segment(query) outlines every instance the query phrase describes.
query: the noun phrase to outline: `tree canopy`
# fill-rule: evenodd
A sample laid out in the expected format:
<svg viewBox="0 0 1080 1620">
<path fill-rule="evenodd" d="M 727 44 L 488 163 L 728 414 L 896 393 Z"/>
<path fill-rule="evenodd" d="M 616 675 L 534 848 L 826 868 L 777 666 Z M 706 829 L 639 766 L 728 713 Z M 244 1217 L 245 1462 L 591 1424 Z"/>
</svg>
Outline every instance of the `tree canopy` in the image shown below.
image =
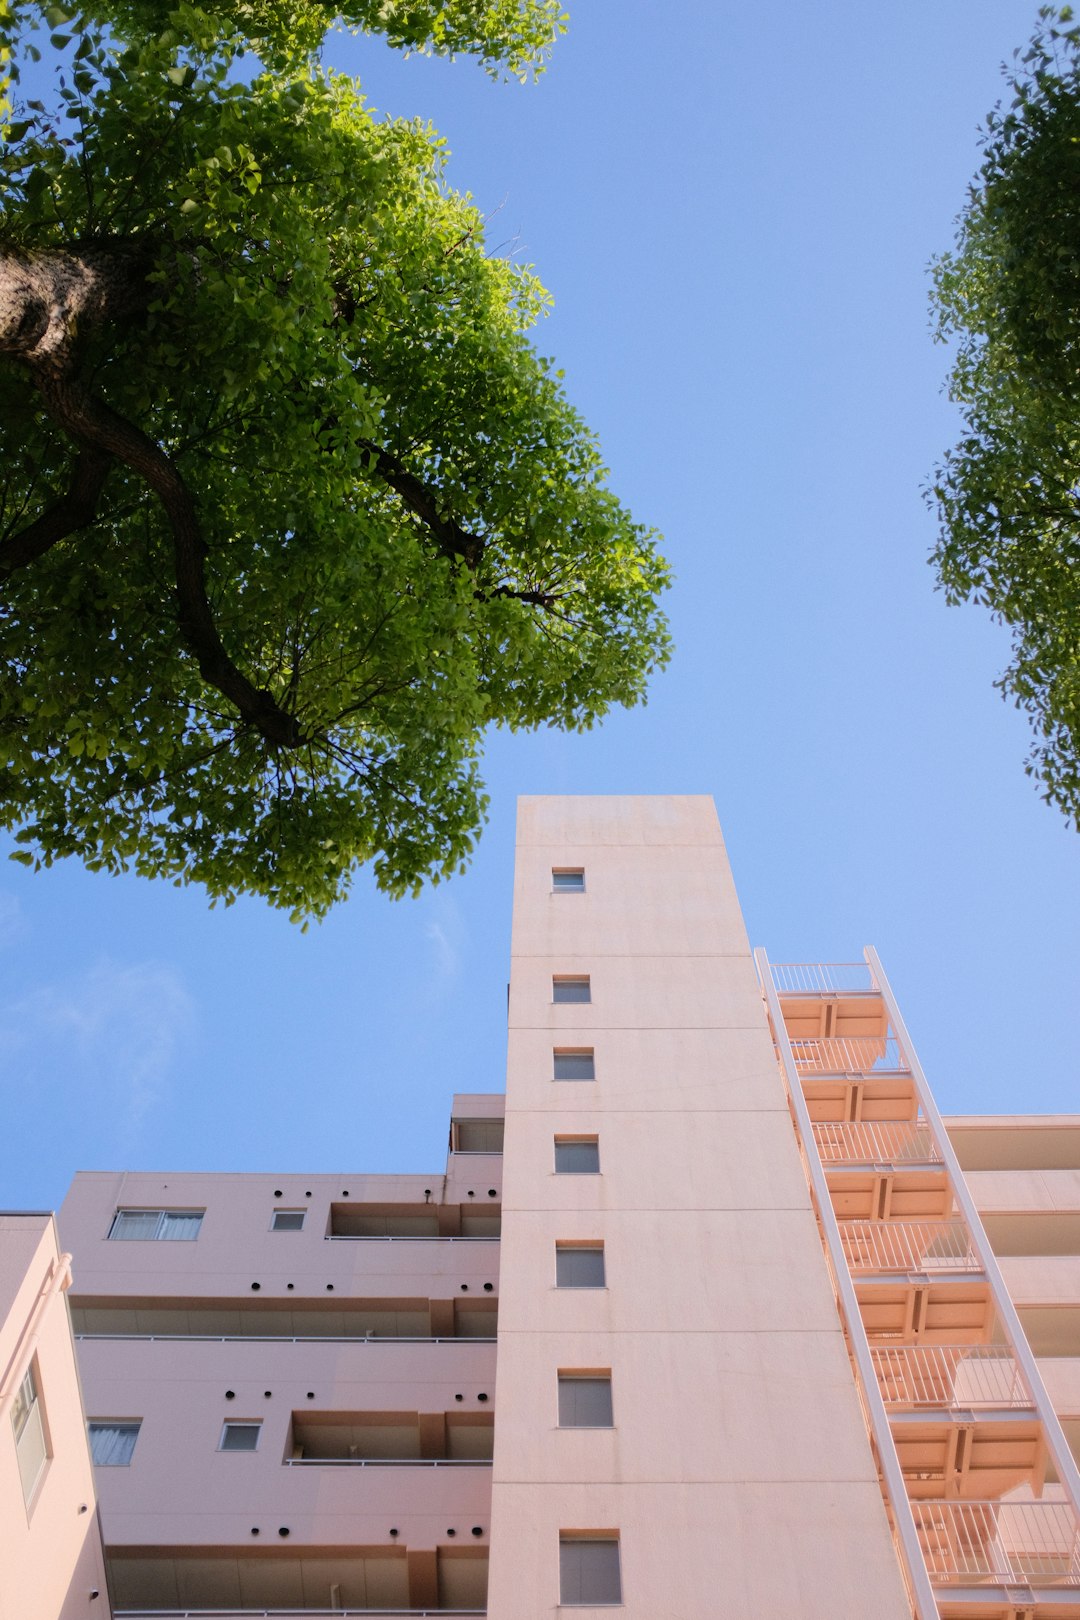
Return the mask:
<svg viewBox="0 0 1080 1620">
<path fill-rule="evenodd" d="M 444 145 L 428 126 L 376 117 L 352 80 L 321 67 L 311 53 L 335 7 L 228 2 L 221 15 L 144 0 L 120 0 L 108 36 L 89 15 L 23 6 L 13 44 L 15 66 L 49 37 L 64 63 L 55 106 L 16 89 L 0 167 L 0 812 L 29 864 L 74 854 L 90 866 L 198 881 L 216 898 L 256 892 L 299 916 L 320 915 L 345 891 L 358 864 L 373 858 L 378 883 L 397 894 L 455 869 L 472 848 L 485 809 L 476 756 L 486 726 L 587 728 L 613 704 L 636 704 L 669 648 L 658 598 L 669 576 L 653 540 L 609 491 L 597 444 L 527 335 L 549 302 L 532 271 L 488 251 L 477 207 L 446 185 Z M 384 20 L 395 44 L 473 53 L 518 74 L 539 66 L 562 17 L 550 0 L 419 0 L 405 7 L 356 0 L 345 19 L 359 28 Z M 270 66 L 243 55 L 253 39 Z"/>
<path fill-rule="evenodd" d="M 988 118 L 984 162 L 960 221 L 956 249 L 934 265 L 934 304 L 940 337 L 958 343 L 949 391 L 964 413 L 964 434 L 935 472 L 932 490 L 942 528 L 933 559 L 948 599 L 983 604 L 1013 631 L 1012 660 L 997 684 L 1031 719 L 1036 738 L 1026 766 L 1047 799 L 1080 825 L 1080 34 L 1069 8 L 1043 7 L 1037 34 L 1010 74 L 1011 101 Z"/>
</svg>

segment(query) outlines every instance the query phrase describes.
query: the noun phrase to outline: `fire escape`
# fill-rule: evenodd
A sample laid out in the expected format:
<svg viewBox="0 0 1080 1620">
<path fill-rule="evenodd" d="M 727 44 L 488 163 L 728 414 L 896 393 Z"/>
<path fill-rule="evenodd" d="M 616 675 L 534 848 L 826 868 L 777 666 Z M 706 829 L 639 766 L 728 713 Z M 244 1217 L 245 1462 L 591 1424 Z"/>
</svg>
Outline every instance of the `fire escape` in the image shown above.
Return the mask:
<svg viewBox="0 0 1080 1620">
<path fill-rule="evenodd" d="M 1080 1477 L 876 954 L 869 948 L 861 964 L 771 964 L 760 949 L 755 957 L 897 1553 L 915 1620 L 1080 1620 Z"/>
</svg>

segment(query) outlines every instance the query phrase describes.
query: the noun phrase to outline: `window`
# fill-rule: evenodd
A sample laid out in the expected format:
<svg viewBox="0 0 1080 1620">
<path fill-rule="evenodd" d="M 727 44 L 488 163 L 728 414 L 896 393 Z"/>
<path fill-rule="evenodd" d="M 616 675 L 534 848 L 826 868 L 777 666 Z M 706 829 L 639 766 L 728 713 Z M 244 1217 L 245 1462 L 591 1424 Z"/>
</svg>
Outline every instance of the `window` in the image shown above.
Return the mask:
<svg viewBox="0 0 1080 1620">
<path fill-rule="evenodd" d="M 584 1604 L 588 1605 L 621 1604 L 622 1600 L 618 1535 L 577 1537 L 572 1532 L 562 1532 L 560 1536 L 560 1602 L 564 1605 Z"/>
<path fill-rule="evenodd" d="M 583 868 L 557 868 L 552 870 L 552 892 L 557 894 L 562 893 L 582 893 L 585 889 L 585 877 Z"/>
<path fill-rule="evenodd" d="M 141 1424 L 139 1420 L 119 1421 L 91 1420 L 87 1426 L 92 1460 L 95 1466 L 129 1466 L 131 1461 Z"/>
<path fill-rule="evenodd" d="M 226 1422 L 223 1427 L 218 1449 L 223 1452 L 253 1452 L 257 1451 L 261 1422 L 257 1421 L 249 1422 Z"/>
<path fill-rule="evenodd" d="M 594 1174 L 600 1171 L 598 1137 L 580 1138 L 557 1138 L 554 1143 L 554 1165 L 556 1174 Z"/>
<path fill-rule="evenodd" d="M 561 1288 L 602 1288 L 606 1286 L 604 1250 L 602 1244 L 585 1245 L 556 1244 L 556 1287 Z"/>
<path fill-rule="evenodd" d="M 275 1209 L 272 1216 L 271 1231 L 285 1231 L 294 1232 L 302 1230 L 306 1211 L 302 1209 L 297 1210 Z"/>
<path fill-rule="evenodd" d="M 37 1377 L 36 1365 L 32 1364 L 28 1369 L 15 1395 L 12 1410 L 12 1422 L 21 1484 L 25 1504 L 29 1506 L 49 1453 L 47 1449 L 43 1409 Z"/>
<path fill-rule="evenodd" d="M 163 1210 L 121 1209 L 116 1212 L 108 1237 L 113 1240 L 143 1240 L 192 1241 L 198 1238 L 204 1210 Z"/>
<path fill-rule="evenodd" d="M 582 1004 L 591 1002 L 591 983 L 589 975 L 582 976 L 555 976 L 552 981 L 552 999 L 555 1004 Z"/>
<path fill-rule="evenodd" d="M 613 1415 L 610 1372 L 594 1373 L 586 1372 L 560 1371 L 558 1375 L 558 1426 L 566 1428 L 609 1428 L 613 1426 Z"/>
<path fill-rule="evenodd" d="M 595 1079 L 594 1050 L 590 1049 L 555 1049 L 553 1055 L 553 1076 L 555 1080 L 570 1081 L 590 1081 Z"/>
</svg>

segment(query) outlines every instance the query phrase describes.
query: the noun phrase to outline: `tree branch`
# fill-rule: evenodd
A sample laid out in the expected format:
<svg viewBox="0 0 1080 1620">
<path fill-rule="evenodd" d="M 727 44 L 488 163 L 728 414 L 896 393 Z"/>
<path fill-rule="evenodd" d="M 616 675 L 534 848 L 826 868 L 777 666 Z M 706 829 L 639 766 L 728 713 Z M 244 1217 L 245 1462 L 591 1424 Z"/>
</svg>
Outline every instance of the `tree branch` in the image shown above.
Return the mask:
<svg viewBox="0 0 1080 1620">
<path fill-rule="evenodd" d="M 88 447 L 81 450 L 75 462 L 68 491 L 56 499 L 29 525 L 0 542 L 0 583 L 41 556 L 56 543 L 95 521 L 100 495 L 109 469 L 109 458 L 99 450 Z"/>
<path fill-rule="evenodd" d="M 303 739 L 297 718 L 280 707 L 270 692 L 256 688 L 230 659 L 219 636 L 207 595 L 204 565 L 205 547 L 191 494 L 174 463 L 153 440 L 70 377 L 50 370 L 34 377 L 50 415 L 80 444 L 120 460 L 147 483 L 160 500 L 172 531 L 179 627 L 196 657 L 202 677 L 234 705 L 243 719 L 272 744 L 289 748 L 298 746 Z"/>
<path fill-rule="evenodd" d="M 445 555 L 460 558 L 472 572 L 477 569 L 485 551 L 485 540 L 464 529 L 453 520 L 445 518 L 440 514 L 433 494 L 423 482 L 408 471 L 396 456 L 369 440 L 361 439 L 357 444 L 373 456 L 374 470 L 402 499 L 427 527 Z"/>
</svg>

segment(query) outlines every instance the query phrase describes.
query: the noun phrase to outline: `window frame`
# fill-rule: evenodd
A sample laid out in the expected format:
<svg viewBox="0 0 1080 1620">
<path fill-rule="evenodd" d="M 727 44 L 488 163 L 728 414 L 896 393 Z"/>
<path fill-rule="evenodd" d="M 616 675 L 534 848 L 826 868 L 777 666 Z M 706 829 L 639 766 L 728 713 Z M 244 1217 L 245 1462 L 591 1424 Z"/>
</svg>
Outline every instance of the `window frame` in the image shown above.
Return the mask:
<svg viewBox="0 0 1080 1620">
<path fill-rule="evenodd" d="M 38 1358 L 34 1354 L 16 1388 L 10 1416 L 18 1469 L 24 1504 L 29 1517 L 37 1500 L 52 1454 L 49 1429 L 45 1409 Z M 23 1445 L 28 1436 L 37 1439 L 40 1452 L 36 1468 L 31 1477 L 26 1470 L 26 1452 L 33 1456 L 33 1448 Z M 29 1388 L 29 1399 L 24 1398 Z"/>
<path fill-rule="evenodd" d="M 142 1419 L 121 1419 L 87 1418 L 87 1434 L 92 1466 L 97 1467 L 130 1467 L 142 1424 Z M 94 1430 L 106 1430 L 133 1431 L 131 1447 L 126 1457 L 121 1461 L 107 1461 L 99 1459 L 94 1452 Z"/>
<path fill-rule="evenodd" d="M 115 1209 L 106 1238 L 110 1241 L 146 1241 L 193 1242 L 198 1240 L 206 1212 L 205 1207 L 199 1208 L 178 1207 L 172 1208 L 158 1208 L 134 1206 L 120 1206 Z M 134 1216 L 157 1217 L 156 1230 L 138 1235 L 125 1233 L 119 1229 L 123 1219 Z M 167 1232 L 166 1224 L 170 1217 L 179 1217 L 191 1220 L 198 1217 L 198 1225 L 192 1235 L 172 1235 Z"/>
<path fill-rule="evenodd" d="M 606 1261 L 605 1245 L 602 1240 L 562 1241 L 557 1240 L 555 1246 L 556 1261 L 555 1268 L 555 1288 L 561 1290 L 586 1290 L 599 1291 L 607 1288 Z M 571 1256 L 584 1253 L 600 1254 L 600 1268 L 602 1276 L 600 1281 L 575 1281 L 560 1279 L 560 1258 L 565 1255 Z M 574 1269 L 568 1265 L 567 1271 Z"/>
<path fill-rule="evenodd" d="M 580 1369 L 560 1368 L 557 1372 L 557 1408 L 559 1429 L 602 1431 L 614 1429 L 612 1378 L 610 1369 Z M 607 1391 L 607 1422 L 596 1423 L 567 1421 L 564 1417 L 563 1389 L 568 1393 L 572 1385 L 594 1384 L 605 1386 Z"/>
<path fill-rule="evenodd" d="M 258 1452 L 263 1420 L 227 1419 L 223 1421 L 217 1448 L 218 1453 L 237 1455 L 251 1455 Z M 230 1446 L 225 1444 L 227 1434 L 231 1431 L 255 1432 L 255 1443 L 250 1446 Z"/>
<path fill-rule="evenodd" d="M 560 1567 L 559 1606 L 571 1608 L 586 1607 L 618 1607 L 624 1604 L 621 1567 L 621 1538 L 617 1531 L 608 1532 L 597 1530 L 580 1531 L 559 1530 Z M 574 1573 L 566 1567 L 570 1559 L 564 1560 L 564 1551 L 574 1547 L 602 1545 L 614 1547 L 614 1586 L 617 1596 L 601 1598 L 580 1596 L 580 1568 L 576 1573 L 579 1592 L 568 1591 L 568 1577 Z"/>
<path fill-rule="evenodd" d="M 566 866 L 551 868 L 551 894 L 577 894 L 586 892 L 585 871 L 584 867 L 571 867 Z M 555 880 L 560 879 L 577 879 L 580 881 L 559 883 Z"/>
<path fill-rule="evenodd" d="M 552 1077 L 553 1081 L 563 1083 L 590 1083 L 596 1081 L 595 1047 L 552 1047 L 553 1060 Z M 576 1061 L 589 1070 L 589 1073 L 559 1073 L 560 1060 L 564 1060 L 564 1066 L 571 1066 Z"/>
<path fill-rule="evenodd" d="M 553 1151 L 554 1175 L 601 1175 L 598 1134 L 580 1136 L 566 1135 L 562 1136 L 556 1135 L 553 1140 Z M 588 1148 L 595 1148 L 595 1164 L 585 1168 L 566 1166 L 559 1167 L 559 1149 Z"/>
<path fill-rule="evenodd" d="M 275 1207 L 272 1212 L 270 1227 L 270 1232 L 287 1232 L 296 1233 L 303 1231 L 307 1208 L 285 1207 Z M 282 1215 L 300 1218 L 296 1224 L 279 1224 L 277 1218 Z"/>
</svg>

